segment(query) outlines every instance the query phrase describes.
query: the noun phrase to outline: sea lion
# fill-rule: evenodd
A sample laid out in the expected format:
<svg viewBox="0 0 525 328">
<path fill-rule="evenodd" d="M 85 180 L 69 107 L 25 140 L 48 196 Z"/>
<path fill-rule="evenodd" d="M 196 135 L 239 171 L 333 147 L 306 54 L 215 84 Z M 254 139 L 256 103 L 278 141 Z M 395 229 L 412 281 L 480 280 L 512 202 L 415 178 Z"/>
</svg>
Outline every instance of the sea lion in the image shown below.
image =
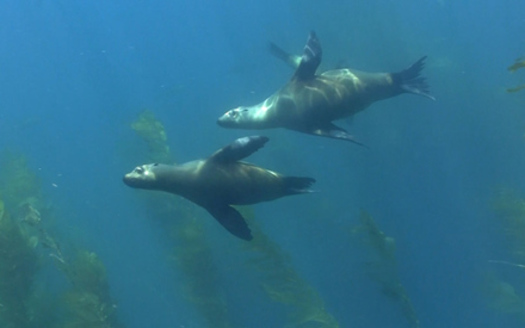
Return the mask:
<svg viewBox="0 0 525 328">
<path fill-rule="evenodd" d="M 217 123 L 224 128 L 253 129 L 284 128 L 314 135 L 344 140 L 360 144 L 344 129 L 335 125 L 332 121 L 351 116 L 365 109 L 373 103 L 377 101 L 397 96 L 403 93 L 411 93 L 435 100 L 428 92 L 428 86 L 424 78 L 420 76 L 426 56 L 421 58 L 408 68 L 398 73 L 371 73 L 348 69 L 335 69 L 316 75 L 316 71 L 321 62 L 322 54 L 322 49 L 315 32 L 311 32 L 299 61 L 297 56 L 291 56 L 277 47 L 271 49 L 272 53 L 292 66 L 298 66 L 290 82 L 261 103 L 250 107 L 239 107 L 228 111 L 218 119 Z"/>
<path fill-rule="evenodd" d="M 309 187 L 316 181 L 312 178 L 306 177 L 290 177 L 244 162 L 239 161 L 262 147 L 270 139 L 262 136 L 252 136 L 237 139 L 229 145 L 217 151 L 208 158 L 189 162 L 180 165 L 148 164 L 139 166 L 124 176 L 123 180 L 125 184 L 133 188 L 163 191 L 182 196 L 207 210 L 221 225 L 234 235 L 245 240 L 252 240 L 251 232 L 241 214 L 229 205 L 248 205 L 280 198 L 285 196 L 310 192 Z"/>
</svg>

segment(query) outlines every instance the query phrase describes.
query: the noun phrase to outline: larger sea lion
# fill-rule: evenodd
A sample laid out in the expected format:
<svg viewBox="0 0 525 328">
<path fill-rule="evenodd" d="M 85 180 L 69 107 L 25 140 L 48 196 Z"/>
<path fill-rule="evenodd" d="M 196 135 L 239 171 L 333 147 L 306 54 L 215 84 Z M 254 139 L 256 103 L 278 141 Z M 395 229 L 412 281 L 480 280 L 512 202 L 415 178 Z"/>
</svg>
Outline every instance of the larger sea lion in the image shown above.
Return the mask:
<svg viewBox="0 0 525 328">
<path fill-rule="evenodd" d="M 262 147 L 269 139 L 261 136 L 252 136 L 237 139 L 229 145 L 217 151 L 208 158 L 189 162 L 179 165 L 168 165 L 155 163 L 138 166 L 131 172 L 125 175 L 123 179 L 124 183 L 134 188 L 164 191 L 181 196 L 206 209 L 223 227 L 236 236 L 245 240 L 252 240 L 251 232 L 244 219 L 239 212 L 230 205 L 248 205 L 266 201 L 270 201 L 285 196 L 310 192 L 309 187 L 316 181 L 312 178 L 306 177 L 291 177 L 283 176 L 275 172 L 244 162 L 239 161 Z"/>
<path fill-rule="evenodd" d="M 330 70 L 320 74 L 315 73 L 321 62 L 322 50 L 320 43 L 315 33 L 311 32 L 299 61 L 297 56 L 291 56 L 277 49 L 271 51 L 292 66 L 298 66 L 289 83 L 261 103 L 250 107 L 239 107 L 228 111 L 218 119 L 217 123 L 221 126 L 227 128 L 252 129 L 285 128 L 313 135 L 339 139 L 359 143 L 342 128 L 335 125 L 332 121 L 351 116 L 365 109 L 373 103 L 377 101 L 393 97 L 405 93 L 411 93 L 435 100 L 428 92 L 428 86 L 424 78 L 420 76 L 426 57 L 420 59 L 407 69 L 397 73 L 371 73 L 348 69 L 340 69 Z"/>
</svg>

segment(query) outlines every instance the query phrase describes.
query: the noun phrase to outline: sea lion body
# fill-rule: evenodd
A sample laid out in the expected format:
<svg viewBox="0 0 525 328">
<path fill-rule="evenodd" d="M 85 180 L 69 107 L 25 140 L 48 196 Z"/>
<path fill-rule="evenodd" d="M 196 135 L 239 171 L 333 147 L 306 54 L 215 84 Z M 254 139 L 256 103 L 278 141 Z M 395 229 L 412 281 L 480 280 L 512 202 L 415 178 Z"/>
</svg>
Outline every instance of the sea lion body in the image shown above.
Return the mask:
<svg viewBox="0 0 525 328">
<path fill-rule="evenodd" d="M 179 195 L 197 204 L 204 206 L 218 202 L 233 205 L 249 205 L 276 199 L 287 195 L 283 181 L 283 177 L 278 173 L 258 167 L 249 163 L 241 162 L 228 163 L 219 165 L 205 160 L 198 160 L 179 165 L 150 164 L 145 167 L 154 178 L 151 185 L 151 189 L 159 190 Z"/>
<path fill-rule="evenodd" d="M 257 129 L 276 128 L 280 127 L 302 131 L 306 131 L 312 126 L 312 122 L 329 122 L 351 116 L 365 109 L 376 101 L 396 96 L 396 92 L 392 86 L 392 79 L 388 73 L 370 73 L 346 69 L 338 69 L 325 72 L 313 79 L 293 81 L 261 103 L 251 107 L 238 108 L 242 111 L 247 110 L 244 114 L 248 119 L 251 115 L 253 124 L 250 128 Z"/>
<path fill-rule="evenodd" d="M 266 169 L 244 162 L 240 161 L 263 146 L 269 139 L 265 137 L 253 136 L 238 139 L 231 144 L 219 150 L 207 159 L 191 161 L 180 165 L 152 164 L 147 164 L 136 167 L 133 171 L 123 176 L 124 183 L 133 188 L 164 191 L 181 196 L 204 208 L 228 230 L 233 234 L 249 241 L 252 237 L 244 219 L 231 205 L 249 205 L 272 200 L 290 195 L 310 192 L 307 188 L 316 180 L 305 177 L 288 177 Z"/>
<path fill-rule="evenodd" d="M 424 64 L 425 56 L 419 60 L 406 70 L 396 73 L 370 73 L 346 68 L 327 71 L 321 74 L 314 74 L 321 61 L 322 51 L 317 36 L 312 32 L 309 38 L 300 61 L 280 49 L 275 52 L 275 45 L 272 52 L 292 66 L 298 63 L 296 71 L 289 83 L 267 99 L 259 104 L 249 107 L 242 106 L 228 111 L 218 119 L 217 123 L 224 128 L 254 129 L 284 128 L 315 135 L 345 140 L 358 143 L 343 129 L 333 124 L 333 121 L 351 116 L 365 109 L 374 102 L 393 97 L 405 93 L 411 93 L 421 95 L 434 100 L 427 92 L 428 87 L 423 78 L 419 76 Z"/>
</svg>

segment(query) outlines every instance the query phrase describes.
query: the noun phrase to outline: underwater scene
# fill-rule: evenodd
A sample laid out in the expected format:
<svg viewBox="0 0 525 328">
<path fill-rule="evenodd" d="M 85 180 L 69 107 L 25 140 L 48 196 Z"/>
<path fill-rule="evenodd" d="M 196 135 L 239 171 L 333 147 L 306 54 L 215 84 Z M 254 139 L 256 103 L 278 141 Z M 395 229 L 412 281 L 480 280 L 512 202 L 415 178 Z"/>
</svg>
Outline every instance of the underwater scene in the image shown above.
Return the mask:
<svg viewBox="0 0 525 328">
<path fill-rule="evenodd" d="M 0 291 L 0 328 L 320 328 L 385 327 L 390 328 L 525 327 L 525 92 L 525 1 L 379 0 L 155 1 L 5 0 L 0 3 Z"/>
</svg>

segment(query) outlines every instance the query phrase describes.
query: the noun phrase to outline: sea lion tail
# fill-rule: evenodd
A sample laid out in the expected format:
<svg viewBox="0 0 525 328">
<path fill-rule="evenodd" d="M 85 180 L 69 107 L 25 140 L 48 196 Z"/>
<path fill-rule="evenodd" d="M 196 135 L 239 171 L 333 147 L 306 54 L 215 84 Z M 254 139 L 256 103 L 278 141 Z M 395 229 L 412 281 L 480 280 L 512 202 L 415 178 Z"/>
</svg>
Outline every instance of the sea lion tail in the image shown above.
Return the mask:
<svg viewBox="0 0 525 328">
<path fill-rule="evenodd" d="M 400 92 L 405 92 L 423 96 L 432 100 L 436 99 L 429 92 L 429 86 L 426 81 L 425 77 L 419 76 L 424 67 L 425 61 L 428 56 L 424 56 L 406 69 L 400 72 L 396 73 L 391 73 L 394 85 L 397 85 L 401 89 Z"/>
<path fill-rule="evenodd" d="M 289 196 L 290 195 L 305 193 L 309 193 L 313 191 L 309 189 L 316 180 L 312 178 L 308 177 L 283 177 L 285 190 Z"/>
</svg>

